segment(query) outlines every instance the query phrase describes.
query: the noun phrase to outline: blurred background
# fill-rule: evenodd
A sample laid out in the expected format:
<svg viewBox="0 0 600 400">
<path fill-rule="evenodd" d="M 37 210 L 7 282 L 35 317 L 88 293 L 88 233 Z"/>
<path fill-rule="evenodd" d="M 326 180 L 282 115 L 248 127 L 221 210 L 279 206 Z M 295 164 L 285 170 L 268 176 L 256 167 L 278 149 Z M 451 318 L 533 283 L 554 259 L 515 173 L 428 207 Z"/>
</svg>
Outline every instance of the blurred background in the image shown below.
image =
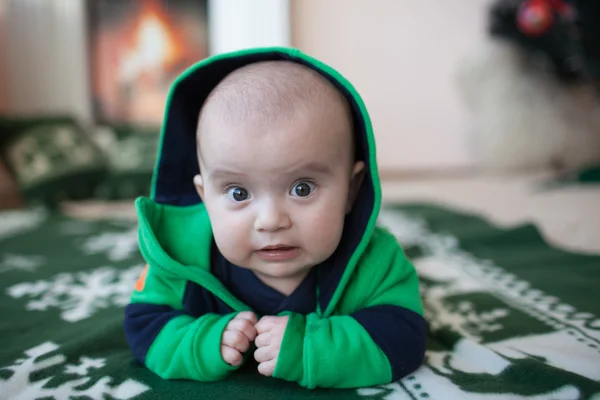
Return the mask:
<svg viewBox="0 0 600 400">
<path fill-rule="evenodd" d="M 54 205 L 66 200 L 121 200 L 147 194 L 167 92 L 174 78 L 190 65 L 210 55 L 248 47 L 277 45 L 296 47 L 340 70 L 356 87 L 368 106 L 374 126 L 380 170 L 385 182 L 416 178 L 468 176 L 491 172 L 552 170 L 566 173 L 591 170 L 600 163 L 600 127 L 596 86 L 599 25 L 593 2 L 527 0 L 517 1 L 464 0 L 450 2 L 435 0 L 301 0 L 0 0 L 0 206 L 4 208 L 39 202 Z"/>
</svg>

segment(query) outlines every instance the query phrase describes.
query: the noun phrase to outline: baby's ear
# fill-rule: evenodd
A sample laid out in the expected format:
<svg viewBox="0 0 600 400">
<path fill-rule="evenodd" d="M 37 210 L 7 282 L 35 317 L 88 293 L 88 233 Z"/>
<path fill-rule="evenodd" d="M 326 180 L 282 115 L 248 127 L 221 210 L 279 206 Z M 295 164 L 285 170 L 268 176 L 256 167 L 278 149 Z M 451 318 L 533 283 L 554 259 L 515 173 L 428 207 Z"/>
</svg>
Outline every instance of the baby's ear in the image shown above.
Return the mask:
<svg viewBox="0 0 600 400">
<path fill-rule="evenodd" d="M 351 211 L 359 190 L 363 182 L 365 173 L 365 164 L 363 161 L 359 161 L 354 164 L 348 194 L 347 204 L 346 209 L 346 213 L 349 213 Z"/>
<path fill-rule="evenodd" d="M 193 181 L 195 187 L 201 199 L 204 201 L 204 190 L 203 181 L 202 177 L 198 174 L 194 176 Z"/>
</svg>

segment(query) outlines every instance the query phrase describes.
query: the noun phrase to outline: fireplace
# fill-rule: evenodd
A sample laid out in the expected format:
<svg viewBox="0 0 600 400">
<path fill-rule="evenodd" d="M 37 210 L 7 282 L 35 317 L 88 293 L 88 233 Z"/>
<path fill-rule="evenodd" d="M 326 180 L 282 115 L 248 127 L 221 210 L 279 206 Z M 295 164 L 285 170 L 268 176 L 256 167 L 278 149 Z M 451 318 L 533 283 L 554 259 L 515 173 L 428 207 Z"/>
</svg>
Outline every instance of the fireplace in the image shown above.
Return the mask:
<svg viewBox="0 0 600 400">
<path fill-rule="evenodd" d="M 162 120 L 167 95 L 174 78 L 190 65 L 208 56 L 208 32 L 206 0 L 138 0 L 134 1 L 112 0 L 89 0 L 91 80 L 94 116 L 97 123 L 108 124 L 159 125 Z"/>
</svg>

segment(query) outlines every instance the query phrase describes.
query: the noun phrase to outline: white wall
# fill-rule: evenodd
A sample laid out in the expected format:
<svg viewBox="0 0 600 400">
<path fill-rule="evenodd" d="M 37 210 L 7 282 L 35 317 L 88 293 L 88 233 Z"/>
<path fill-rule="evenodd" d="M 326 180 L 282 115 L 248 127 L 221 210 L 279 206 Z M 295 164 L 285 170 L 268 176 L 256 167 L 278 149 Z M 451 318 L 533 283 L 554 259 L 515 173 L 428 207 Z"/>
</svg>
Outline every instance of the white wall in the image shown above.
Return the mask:
<svg viewBox="0 0 600 400">
<path fill-rule="evenodd" d="M 290 33 L 289 0 L 209 0 L 208 4 L 209 18 L 209 46 L 212 54 L 216 54 L 253 47 L 284 46 L 290 46 Z"/>
<path fill-rule="evenodd" d="M 91 119 L 91 109 L 86 51 L 85 1 L 53 0 L 19 0 L 5 3 L 3 15 L 4 19 L 2 36 L 6 38 L 3 59 L 7 97 L 8 111 L 19 114 L 46 113 L 71 113 L 85 122 Z"/>
<path fill-rule="evenodd" d="M 292 2 L 292 44 L 336 68 L 354 84 L 363 97 L 370 112 L 378 145 L 378 158 L 382 170 L 442 169 L 465 166 L 471 164 L 466 142 L 467 128 L 467 112 L 454 85 L 455 66 L 471 47 L 481 39 L 484 32 L 485 8 L 490 0 L 459 0 L 455 1 L 429 0 L 410 1 L 406 0 L 302 0 Z"/>
</svg>

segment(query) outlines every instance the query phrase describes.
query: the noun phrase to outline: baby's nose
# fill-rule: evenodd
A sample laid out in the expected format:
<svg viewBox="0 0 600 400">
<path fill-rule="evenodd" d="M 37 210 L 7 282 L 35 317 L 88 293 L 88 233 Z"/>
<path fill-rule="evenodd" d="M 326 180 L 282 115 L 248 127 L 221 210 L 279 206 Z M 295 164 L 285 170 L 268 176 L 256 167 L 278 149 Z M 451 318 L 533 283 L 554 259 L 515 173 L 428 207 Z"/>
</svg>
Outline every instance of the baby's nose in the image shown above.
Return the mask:
<svg viewBox="0 0 600 400">
<path fill-rule="evenodd" d="M 255 229 L 258 231 L 265 231 L 270 232 L 284 229 L 288 229 L 291 225 L 291 220 L 285 209 L 281 206 L 272 201 L 265 204 L 261 207 L 255 220 Z"/>
</svg>

